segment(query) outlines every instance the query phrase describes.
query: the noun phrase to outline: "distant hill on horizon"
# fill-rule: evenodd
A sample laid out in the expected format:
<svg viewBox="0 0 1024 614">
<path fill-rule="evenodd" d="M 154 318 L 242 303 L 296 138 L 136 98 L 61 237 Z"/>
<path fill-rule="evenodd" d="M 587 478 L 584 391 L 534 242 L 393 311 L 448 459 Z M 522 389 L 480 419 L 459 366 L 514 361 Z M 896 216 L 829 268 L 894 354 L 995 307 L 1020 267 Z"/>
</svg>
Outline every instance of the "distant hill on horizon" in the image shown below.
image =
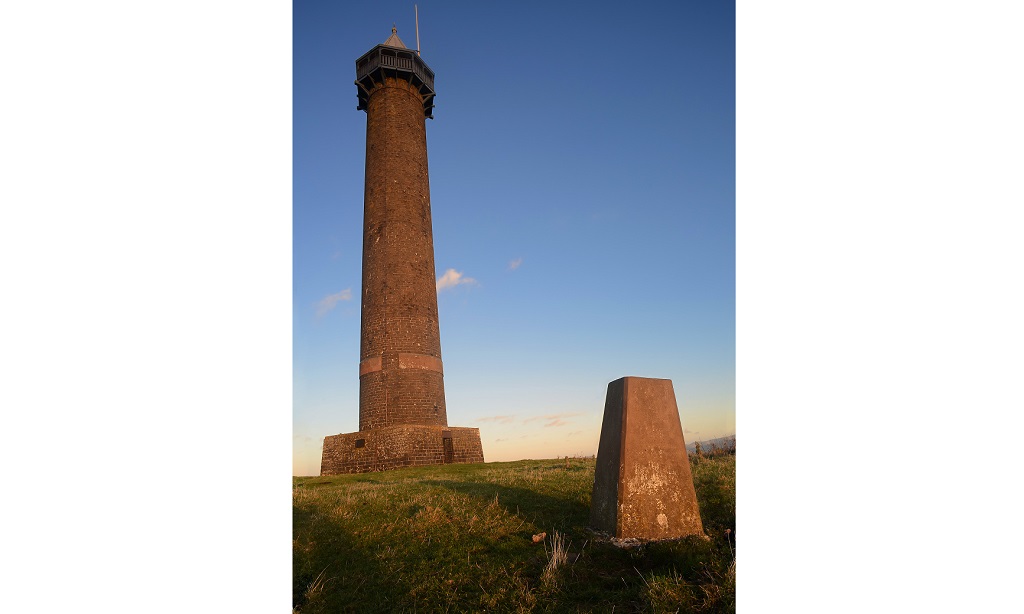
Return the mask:
<svg viewBox="0 0 1024 614">
<path fill-rule="evenodd" d="M 688 453 L 693 453 L 696 449 L 696 443 L 699 441 L 703 450 L 707 450 L 714 446 L 731 448 L 735 446 L 736 435 L 734 434 L 707 440 L 697 440 L 689 442 L 685 446 Z"/>
</svg>

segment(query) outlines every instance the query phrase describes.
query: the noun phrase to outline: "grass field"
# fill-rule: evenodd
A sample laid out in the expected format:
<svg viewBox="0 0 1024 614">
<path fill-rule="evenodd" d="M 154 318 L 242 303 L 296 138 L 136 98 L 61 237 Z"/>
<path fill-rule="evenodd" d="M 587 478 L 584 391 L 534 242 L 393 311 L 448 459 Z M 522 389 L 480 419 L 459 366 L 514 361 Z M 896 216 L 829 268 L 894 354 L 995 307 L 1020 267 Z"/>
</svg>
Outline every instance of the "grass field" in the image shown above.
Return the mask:
<svg viewBox="0 0 1024 614">
<path fill-rule="evenodd" d="M 381 473 L 293 479 L 293 609 L 304 614 L 327 612 L 732 612 L 735 608 L 735 454 L 690 457 L 706 537 L 620 548 L 587 528 L 595 460 L 578 458 L 413 468 Z M 535 543 L 533 536 L 543 533 L 547 536 Z"/>
</svg>

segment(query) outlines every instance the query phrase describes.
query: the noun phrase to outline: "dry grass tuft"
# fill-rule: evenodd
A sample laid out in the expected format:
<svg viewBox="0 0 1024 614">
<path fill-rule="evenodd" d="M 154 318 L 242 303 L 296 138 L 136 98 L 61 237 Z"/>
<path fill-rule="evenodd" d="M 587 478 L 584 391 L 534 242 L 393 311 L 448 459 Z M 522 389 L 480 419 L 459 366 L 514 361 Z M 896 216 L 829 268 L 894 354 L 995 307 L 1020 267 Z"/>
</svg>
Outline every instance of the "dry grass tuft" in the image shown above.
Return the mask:
<svg viewBox="0 0 1024 614">
<path fill-rule="evenodd" d="M 557 578 L 557 571 L 560 566 L 567 562 L 568 558 L 568 546 L 569 546 L 564 535 L 557 531 L 553 531 L 550 538 L 550 548 L 545 540 L 545 551 L 548 557 L 548 562 L 542 574 L 542 582 L 547 585 L 553 585 Z"/>
<path fill-rule="evenodd" d="M 316 603 L 322 595 L 325 587 L 333 578 L 326 578 L 325 575 L 327 568 L 325 567 L 308 585 L 304 595 L 306 604 Z"/>
</svg>

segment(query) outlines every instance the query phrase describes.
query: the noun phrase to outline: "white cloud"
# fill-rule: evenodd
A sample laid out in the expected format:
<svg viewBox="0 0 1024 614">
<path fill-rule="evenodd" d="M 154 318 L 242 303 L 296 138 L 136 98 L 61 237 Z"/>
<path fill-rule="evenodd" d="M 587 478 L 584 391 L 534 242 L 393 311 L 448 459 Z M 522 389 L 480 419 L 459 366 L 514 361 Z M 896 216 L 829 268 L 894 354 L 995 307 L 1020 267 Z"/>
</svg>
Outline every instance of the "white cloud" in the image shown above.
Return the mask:
<svg viewBox="0 0 1024 614">
<path fill-rule="evenodd" d="M 335 294 L 327 296 L 316 303 L 316 314 L 318 318 L 323 316 L 334 308 L 338 302 L 345 300 L 351 300 L 352 296 L 351 289 L 346 289 Z"/>
<path fill-rule="evenodd" d="M 445 289 L 454 287 L 458 285 L 467 284 L 471 285 L 476 284 L 476 280 L 469 277 L 464 277 L 462 273 L 450 268 L 436 282 L 436 290 L 439 292 Z"/>
<path fill-rule="evenodd" d="M 508 266 L 508 270 L 516 270 L 521 264 L 523 259 L 521 257 L 514 260 L 510 261 Z"/>
</svg>

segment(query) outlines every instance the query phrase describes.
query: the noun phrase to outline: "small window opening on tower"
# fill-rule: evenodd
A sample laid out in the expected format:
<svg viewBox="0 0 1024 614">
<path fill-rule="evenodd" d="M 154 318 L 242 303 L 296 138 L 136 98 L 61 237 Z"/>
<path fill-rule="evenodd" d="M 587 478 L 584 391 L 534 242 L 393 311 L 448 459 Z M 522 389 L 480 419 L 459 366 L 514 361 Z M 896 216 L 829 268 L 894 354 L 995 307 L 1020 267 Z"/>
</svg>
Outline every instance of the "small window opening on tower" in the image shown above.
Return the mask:
<svg viewBox="0 0 1024 614">
<path fill-rule="evenodd" d="M 355 448 L 363 448 L 365 445 L 365 439 L 359 439 L 355 440 Z"/>
</svg>

